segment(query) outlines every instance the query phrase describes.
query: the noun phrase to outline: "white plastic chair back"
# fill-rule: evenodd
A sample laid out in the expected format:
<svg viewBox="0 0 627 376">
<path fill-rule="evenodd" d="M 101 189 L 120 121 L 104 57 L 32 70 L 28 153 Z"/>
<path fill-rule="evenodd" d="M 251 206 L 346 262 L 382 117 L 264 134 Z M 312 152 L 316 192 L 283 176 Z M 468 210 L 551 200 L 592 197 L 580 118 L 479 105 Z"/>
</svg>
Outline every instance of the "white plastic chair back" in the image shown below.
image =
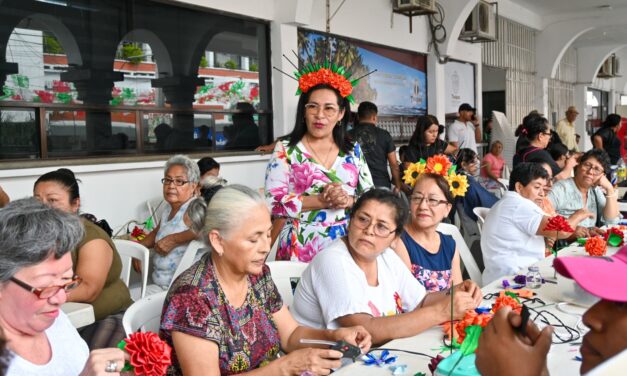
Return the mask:
<svg viewBox="0 0 627 376">
<path fill-rule="evenodd" d="M 200 258 L 199 253 L 202 254 L 208 250 L 207 246 L 204 242 L 197 240 L 192 240 L 189 244 L 177 267 L 172 280 L 169 285 L 183 272 L 187 269 L 199 258 Z"/>
<path fill-rule="evenodd" d="M 122 271 L 121 269 L 120 279 L 129 287 L 130 278 L 132 266 L 132 259 L 135 258 L 140 260 L 142 266 L 141 279 L 141 286 L 139 298 L 144 298 L 146 290 L 148 276 L 149 254 L 149 250 L 144 246 L 138 243 L 132 241 L 120 239 L 113 239 L 114 244 L 122 261 Z"/>
<path fill-rule="evenodd" d="M 276 255 L 278 248 L 280 236 L 277 236 L 277 237 L 271 248 L 271 249 L 266 259 L 266 262 L 275 261 L 276 259 Z"/>
<path fill-rule="evenodd" d="M 490 209 L 491 208 L 480 207 L 476 207 L 473 209 L 473 213 L 477 216 L 477 225 L 479 229 L 480 235 L 481 235 L 482 228 L 485 222 L 485 219 Z"/>
<path fill-rule="evenodd" d="M 462 261 L 470 277 L 477 285 L 482 286 L 482 275 L 478 266 L 458 228 L 453 225 L 444 223 L 440 223 L 437 228 L 437 230 L 444 234 L 452 236 L 456 243 L 456 246 L 459 252 Z"/>
<path fill-rule="evenodd" d="M 272 278 L 280 293 L 284 304 L 289 307 L 293 301 L 293 297 L 296 286 L 299 281 L 302 274 L 308 265 L 307 263 L 291 261 L 272 261 L 267 263 L 271 271 Z"/>
<path fill-rule="evenodd" d="M 149 331 L 158 333 L 159 329 L 162 310 L 167 291 L 163 291 L 156 294 L 150 295 L 135 302 L 125 311 L 122 322 L 125 331 L 127 335 L 139 331 Z"/>
</svg>

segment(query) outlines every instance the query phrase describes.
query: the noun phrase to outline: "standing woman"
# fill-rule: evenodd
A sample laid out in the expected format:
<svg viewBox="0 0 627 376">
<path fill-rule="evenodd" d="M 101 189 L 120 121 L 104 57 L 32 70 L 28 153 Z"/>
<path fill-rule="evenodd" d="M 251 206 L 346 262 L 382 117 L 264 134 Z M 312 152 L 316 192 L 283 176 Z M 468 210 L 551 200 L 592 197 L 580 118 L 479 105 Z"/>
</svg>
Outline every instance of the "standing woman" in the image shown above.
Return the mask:
<svg viewBox="0 0 627 376">
<path fill-rule="evenodd" d="M 621 118 L 618 114 L 611 114 L 607 116 L 600 129 L 596 131 L 592 138 L 594 148 L 605 150 L 610 158 L 610 162 L 612 165 L 617 164 L 621 156 L 620 150 L 621 146 L 621 143 L 616 133 L 620 130 Z"/>
<path fill-rule="evenodd" d="M 374 185 L 360 145 L 352 142 L 347 138 L 346 127 L 349 117 L 351 84 L 345 77 L 323 67 L 318 70 L 300 76 L 299 88 L 302 93 L 299 99 L 294 129 L 286 139 L 278 141 L 267 168 L 265 184 L 265 190 L 274 218 L 287 218 L 278 239 L 277 259 L 284 260 L 294 259 L 303 262 L 310 262 L 314 256 L 335 239 L 345 235 L 348 221 L 348 213 L 358 195 Z"/>
<path fill-rule="evenodd" d="M 546 149 L 551 139 L 551 132 L 546 118 L 533 114 L 535 115 L 529 115 L 524 118 L 523 123 L 520 128 L 519 139 L 517 143 L 517 149 L 513 159 L 513 163 L 514 169 L 519 163 L 531 161 L 531 159 L 540 160 L 549 164 L 553 172 L 554 180 L 568 179 L 571 175 L 574 167 L 577 163 L 574 155 L 567 160 L 564 169 L 560 168 L 550 154 Z"/>
<path fill-rule="evenodd" d="M 426 159 L 434 155 L 441 154 L 445 154 L 452 155 L 458 148 L 445 142 L 438 137 L 441 132 L 439 123 L 436 117 L 432 115 L 425 115 L 418 118 L 414 132 L 412 135 L 405 155 L 408 162 L 413 163 L 417 162 L 421 159 Z"/>
<path fill-rule="evenodd" d="M 88 303 L 93 306 L 96 322 L 78 330 L 91 349 L 97 349 L 107 347 L 115 347 L 118 342 L 126 336 L 121 323 L 123 314 L 125 310 L 132 302 L 128 288 L 120 278 L 122 265 L 120 257 L 110 237 L 99 227 L 88 219 L 80 218 L 85 230 L 82 239 L 76 248 L 71 251 L 74 273 L 81 276 L 82 282 L 68 297 L 67 301 L 74 302 Z M 62 168 L 45 174 L 38 178 L 34 186 L 34 197 L 45 204 L 70 214 L 77 215 L 80 207 L 80 199 L 78 182 L 71 170 Z"/>
</svg>

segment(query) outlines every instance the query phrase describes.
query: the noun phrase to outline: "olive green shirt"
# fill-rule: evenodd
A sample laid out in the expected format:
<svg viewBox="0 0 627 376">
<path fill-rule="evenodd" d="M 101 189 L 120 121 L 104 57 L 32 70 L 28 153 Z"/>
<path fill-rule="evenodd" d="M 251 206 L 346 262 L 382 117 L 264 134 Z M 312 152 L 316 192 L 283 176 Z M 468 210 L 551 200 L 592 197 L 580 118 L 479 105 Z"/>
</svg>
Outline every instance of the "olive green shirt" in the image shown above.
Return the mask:
<svg viewBox="0 0 627 376">
<path fill-rule="evenodd" d="M 111 238 L 98 226 L 89 220 L 81 219 L 84 226 L 85 232 L 83 239 L 72 253 L 73 268 L 75 272 L 79 261 L 81 248 L 90 241 L 97 239 L 105 240 L 109 245 L 113 251 L 112 263 L 108 271 L 104 286 L 99 296 L 91 303 L 93 307 L 96 320 L 101 320 L 110 315 L 115 314 L 126 309 L 132 302 L 128 288 L 120 278 L 122 266 L 121 259 Z"/>
</svg>

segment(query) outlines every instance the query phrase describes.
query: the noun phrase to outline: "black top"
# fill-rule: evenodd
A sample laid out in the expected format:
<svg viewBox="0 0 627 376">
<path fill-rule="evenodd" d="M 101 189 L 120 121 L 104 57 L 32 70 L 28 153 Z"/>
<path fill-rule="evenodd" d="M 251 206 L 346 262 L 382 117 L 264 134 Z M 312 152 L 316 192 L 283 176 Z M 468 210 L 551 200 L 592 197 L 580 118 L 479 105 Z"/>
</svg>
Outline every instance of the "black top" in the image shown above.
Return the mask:
<svg viewBox="0 0 627 376">
<path fill-rule="evenodd" d="M 514 155 L 513 162 L 514 169 L 519 163 L 533 161 L 541 161 L 547 163 L 551 167 L 553 176 L 554 176 L 561 172 L 561 168 L 557 164 L 551 156 L 548 151 L 534 146 L 530 146 L 520 150 Z"/>
<path fill-rule="evenodd" d="M 596 136 L 600 136 L 602 140 L 603 144 L 603 148 L 607 153 L 609 155 L 611 164 L 616 164 L 621 157 L 620 150 L 621 145 L 620 141 L 613 130 L 609 127 L 601 127 L 598 131 L 594 133 L 593 138 Z"/>
<path fill-rule="evenodd" d="M 415 146 L 409 145 L 405 153 L 405 159 L 409 162 L 413 163 L 417 162 L 421 159 L 425 160 L 434 155 L 439 154 L 443 154 L 446 149 L 448 145 L 446 142 L 438 138 L 437 138 L 434 144 L 428 146 L 422 145 Z"/>
<path fill-rule="evenodd" d="M 373 179 L 373 182 L 376 187 L 383 187 L 390 188 L 391 184 L 391 180 L 388 171 L 388 153 L 395 152 L 396 148 L 391 136 L 388 131 L 377 127 L 373 124 L 369 123 L 361 123 L 356 125 L 349 133 L 353 140 L 359 144 L 363 152 L 371 174 Z M 397 166 L 391 166 L 392 169 Z"/>
</svg>

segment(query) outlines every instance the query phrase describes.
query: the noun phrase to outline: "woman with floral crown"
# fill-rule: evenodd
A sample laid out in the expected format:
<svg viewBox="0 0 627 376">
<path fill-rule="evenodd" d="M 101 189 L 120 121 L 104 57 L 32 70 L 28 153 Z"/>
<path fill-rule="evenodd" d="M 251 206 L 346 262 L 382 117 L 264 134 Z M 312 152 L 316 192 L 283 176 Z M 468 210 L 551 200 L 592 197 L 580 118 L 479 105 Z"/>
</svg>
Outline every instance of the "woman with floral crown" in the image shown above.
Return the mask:
<svg viewBox="0 0 627 376">
<path fill-rule="evenodd" d="M 296 93 L 300 95 L 294 129 L 284 140 L 277 142 L 266 172 L 265 193 L 271 207 L 273 217 L 287 219 L 278 239 L 277 259 L 284 260 L 294 259 L 303 262 L 310 262 L 314 256 L 334 240 L 345 235 L 348 222 L 348 214 L 358 195 L 374 185 L 363 154 L 359 145 L 349 140 L 346 129 L 350 114 L 351 93 L 355 80 L 351 81 L 342 67 L 312 64 L 297 74 L 300 87 Z"/>
</svg>

